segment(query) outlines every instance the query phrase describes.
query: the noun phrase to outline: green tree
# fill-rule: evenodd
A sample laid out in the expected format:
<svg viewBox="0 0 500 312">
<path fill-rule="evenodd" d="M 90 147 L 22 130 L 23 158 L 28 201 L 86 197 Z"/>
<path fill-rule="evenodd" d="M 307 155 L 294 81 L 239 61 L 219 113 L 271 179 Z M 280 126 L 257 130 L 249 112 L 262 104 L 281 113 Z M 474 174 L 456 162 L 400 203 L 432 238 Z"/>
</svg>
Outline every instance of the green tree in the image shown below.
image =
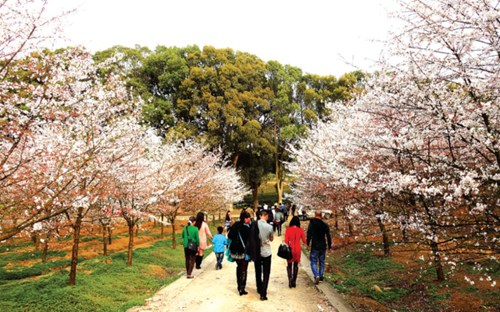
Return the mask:
<svg viewBox="0 0 500 312">
<path fill-rule="evenodd" d="M 255 172 L 269 173 L 269 169 L 263 164 L 260 171 L 247 167 L 256 165 L 255 162 L 239 161 L 240 157 L 272 157 L 273 146 L 271 142 L 272 136 L 269 130 L 260 123 L 268 111 L 273 94 L 266 86 L 265 63 L 253 55 L 228 49 L 218 49 L 208 46 L 200 50 L 195 47 L 189 47 L 185 49 L 165 48 L 158 49 L 145 59 L 141 77 L 153 98 L 147 101 L 148 108 L 145 112 L 145 120 L 153 126 L 163 130 L 165 136 L 177 139 L 194 139 L 208 145 L 211 149 L 219 151 L 241 171 L 249 186 L 258 188 L 263 177 L 256 177 Z M 245 174 L 245 170 L 253 170 L 254 174 Z M 264 164 L 269 163 L 261 159 L 260 162 Z"/>
<path fill-rule="evenodd" d="M 276 180 L 276 188 L 279 202 L 282 202 L 285 177 L 285 168 L 284 163 L 289 160 L 289 156 L 286 147 L 291 144 L 298 138 L 303 136 L 307 131 L 307 127 L 300 113 L 300 107 L 297 101 L 297 93 L 302 77 L 302 71 L 298 68 L 287 65 L 283 65 L 276 61 L 269 61 L 267 64 L 267 81 L 270 88 L 274 94 L 274 99 L 272 100 L 266 121 L 267 126 L 272 129 L 274 150 L 274 168 Z"/>
<path fill-rule="evenodd" d="M 239 169 L 246 182 L 254 192 L 253 206 L 258 206 L 257 190 L 269 173 L 275 173 L 278 198 L 282 201 L 285 173 L 284 164 L 290 160 L 286 147 L 307 134 L 308 128 L 314 127 L 318 120 L 324 120 L 329 113 L 326 103 L 349 98 L 351 90 L 356 87 L 360 73 L 346 74 L 338 80 L 333 76 L 303 75 L 301 69 L 288 65 L 283 65 L 276 61 L 264 62 L 252 54 L 207 46 L 200 50 L 196 45 L 183 48 L 159 46 L 153 51 L 137 46 L 133 49 L 117 47 L 95 54 L 95 59 L 105 60 L 115 52 L 123 53 L 123 63 L 115 67 L 128 70 L 128 83 L 144 101 L 143 111 L 144 121 L 160 131 L 168 140 L 196 140 L 219 152 Z"/>
</svg>

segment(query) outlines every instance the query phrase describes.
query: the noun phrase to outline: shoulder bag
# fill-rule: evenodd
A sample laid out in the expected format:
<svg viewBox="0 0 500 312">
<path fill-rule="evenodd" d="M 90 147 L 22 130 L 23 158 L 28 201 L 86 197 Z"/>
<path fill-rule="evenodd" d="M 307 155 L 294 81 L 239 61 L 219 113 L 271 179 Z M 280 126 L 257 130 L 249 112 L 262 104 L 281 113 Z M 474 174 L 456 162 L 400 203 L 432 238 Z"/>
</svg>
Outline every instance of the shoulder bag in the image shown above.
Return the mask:
<svg viewBox="0 0 500 312">
<path fill-rule="evenodd" d="M 187 249 L 191 251 L 196 252 L 198 251 L 198 244 L 195 242 L 191 241 L 189 234 L 189 231 L 187 229 L 188 226 L 186 226 L 185 230 L 187 234 L 188 238 L 188 244 Z"/>
</svg>

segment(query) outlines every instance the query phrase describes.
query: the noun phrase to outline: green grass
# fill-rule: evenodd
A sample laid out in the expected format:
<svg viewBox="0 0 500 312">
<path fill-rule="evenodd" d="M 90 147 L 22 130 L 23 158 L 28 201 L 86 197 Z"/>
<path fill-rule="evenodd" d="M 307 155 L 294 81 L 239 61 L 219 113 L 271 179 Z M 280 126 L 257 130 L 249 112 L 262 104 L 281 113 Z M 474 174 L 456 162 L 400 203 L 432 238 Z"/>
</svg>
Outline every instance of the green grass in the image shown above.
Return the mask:
<svg viewBox="0 0 500 312">
<path fill-rule="evenodd" d="M 445 282 L 436 281 L 434 268 L 429 267 L 414 271 L 399 263 L 395 263 L 390 257 L 384 257 L 374 254 L 373 250 L 366 249 L 361 246 L 351 245 L 352 250 L 333 256 L 327 257 L 328 264 L 333 267 L 333 273 L 326 276 L 328 280 L 337 291 L 349 295 L 354 303 L 357 298 L 370 298 L 385 306 L 389 309 L 400 311 L 449 311 L 453 306 L 453 300 L 457 301 L 457 298 L 481 300 L 482 311 L 493 311 L 500 306 L 498 292 L 495 287 L 487 288 L 466 284 L 460 279 L 449 277 Z M 481 263 L 482 270 L 478 271 L 474 262 L 468 267 L 463 268 L 463 272 L 477 280 L 487 272 L 494 280 L 498 280 L 499 270 L 498 261 L 486 260 Z M 381 288 L 383 292 L 377 292 L 374 288 L 374 284 Z"/>
<path fill-rule="evenodd" d="M 78 268 L 76 286 L 68 287 L 69 273 L 69 260 L 50 261 L 45 264 L 38 263 L 30 267 L 18 266 L 0 270 L 0 311 L 123 311 L 133 306 L 144 304 L 144 299 L 149 298 L 163 286 L 176 280 L 184 268 L 184 258 L 182 245 L 172 250 L 171 240 L 162 240 L 156 242 L 148 248 L 139 248 L 134 250 L 132 267 L 126 266 L 127 256 L 125 252 L 116 253 L 106 257 L 102 256 L 86 260 L 80 260 Z M 0 254 L 0 261 L 13 261 L 12 254 Z M 182 241 L 179 235 L 177 241 Z M 31 276 L 41 276 L 35 279 Z"/>
<path fill-rule="evenodd" d="M 8 252 L 14 250 L 12 249 L 16 249 L 24 247 L 32 246 L 34 244 L 30 241 L 22 241 L 24 242 L 7 243 L 1 244 L 0 247 L 0 253 Z"/>
<path fill-rule="evenodd" d="M 31 266 L 16 266 L 9 269 L 0 268 L 0 284 L 4 284 L 7 281 L 18 280 L 31 277 L 38 276 L 48 273 L 52 270 L 62 267 L 68 266 L 71 262 L 68 260 L 57 260 L 55 261 L 51 261 L 44 263 L 40 262 L 35 264 Z"/>
<path fill-rule="evenodd" d="M 346 277 L 336 274 L 329 276 L 328 280 L 343 280 L 343 283 L 333 285 L 337 290 L 344 293 L 349 292 L 353 288 L 365 295 L 381 303 L 387 303 L 399 300 L 403 296 L 409 291 L 399 286 L 405 283 L 397 278 L 398 274 L 392 274 L 392 272 L 400 272 L 404 269 L 402 265 L 393 262 L 390 258 L 375 256 L 368 252 L 358 251 L 346 253 L 343 258 L 337 259 L 333 266 L 336 267 L 341 267 Z M 373 286 L 377 286 L 384 290 L 383 292 L 377 292 Z"/>
<path fill-rule="evenodd" d="M 6 253 L 0 256 L 0 267 L 4 267 L 6 265 L 11 262 L 41 259 L 42 257 L 42 251 L 32 251 L 28 252 Z M 66 252 L 62 251 L 50 251 L 50 249 L 47 253 L 47 257 L 62 257 L 66 255 Z"/>
</svg>

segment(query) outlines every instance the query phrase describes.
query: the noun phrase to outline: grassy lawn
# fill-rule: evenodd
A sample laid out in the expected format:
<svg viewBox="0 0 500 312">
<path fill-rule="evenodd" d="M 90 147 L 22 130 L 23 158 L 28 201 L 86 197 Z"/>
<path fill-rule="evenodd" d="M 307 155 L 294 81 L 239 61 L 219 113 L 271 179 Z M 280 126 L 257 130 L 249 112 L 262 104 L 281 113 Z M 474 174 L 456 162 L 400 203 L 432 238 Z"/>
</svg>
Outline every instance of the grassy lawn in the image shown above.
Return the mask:
<svg viewBox="0 0 500 312">
<path fill-rule="evenodd" d="M 491 287 L 489 283 L 473 286 L 465 282 L 463 278 L 463 272 L 456 272 L 448 277 L 445 282 L 436 282 L 434 271 L 428 267 L 420 269 L 413 265 L 411 259 L 404 264 L 391 257 L 385 257 L 357 243 L 344 250 L 338 250 L 327 257 L 327 272 L 326 277 L 329 283 L 340 292 L 345 294 L 359 311 L 405 311 L 409 312 L 428 311 L 500 311 L 500 294 L 497 287 Z M 490 272 L 494 279 L 498 280 L 500 273 L 498 263 L 484 264 L 487 266 L 493 268 Z M 474 271 L 472 264 L 465 268 L 467 275 L 479 279 L 481 276 L 480 272 Z"/>
<path fill-rule="evenodd" d="M 17 249 L 21 250 L 26 247 L 13 245 L 3 245 L 3 251 L 0 255 L 0 311 L 124 311 L 133 306 L 143 304 L 145 299 L 151 296 L 163 286 L 176 280 L 184 269 L 184 259 L 182 245 L 173 250 L 170 239 L 154 241 L 149 247 L 134 249 L 133 267 L 126 267 L 127 256 L 125 252 L 118 252 L 105 257 L 98 256 L 87 259 L 80 257 L 77 274 L 77 285 L 72 287 L 68 286 L 69 272 L 68 268 L 70 261 L 65 252 L 51 251 L 49 255 L 49 260 L 56 259 L 42 264 L 39 253 L 31 251 L 12 253 Z M 176 241 L 182 241 L 179 234 Z"/>
</svg>

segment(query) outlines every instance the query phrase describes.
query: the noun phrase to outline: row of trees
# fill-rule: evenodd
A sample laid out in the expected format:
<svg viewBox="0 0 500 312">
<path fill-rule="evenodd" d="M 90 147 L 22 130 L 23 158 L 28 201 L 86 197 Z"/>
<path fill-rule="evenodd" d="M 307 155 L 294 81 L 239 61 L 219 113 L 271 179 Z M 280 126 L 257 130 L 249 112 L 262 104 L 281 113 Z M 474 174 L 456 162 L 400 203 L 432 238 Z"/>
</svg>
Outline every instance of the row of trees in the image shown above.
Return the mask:
<svg viewBox="0 0 500 312">
<path fill-rule="evenodd" d="M 127 68 L 116 69 L 115 64 L 120 63 L 120 56 L 116 55 L 99 64 L 95 63 L 91 54 L 80 48 L 70 48 L 55 52 L 27 49 L 42 36 L 38 31 L 56 18 L 43 19 L 47 1 L 2 1 L 0 12 L 2 27 L 0 34 L 0 102 L 0 242 L 15 236 L 34 233 L 43 238 L 45 252 L 50 239 L 64 227 L 69 229 L 73 236 L 72 258 L 69 284 L 75 285 L 79 245 L 84 220 L 91 219 L 98 220 L 105 228 L 115 218 L 124 218 L 129 228 L 128 265 L 132 265 L 134 230 L 139 222 L 144 219 L 167 217 L 175 234 L 175 219 L 179 212 L 222 209 L 228 203 L 242 200 L 247 190 L 237 172 L 220 153 L 208 151 L 202 146 L 189 140 L 180 142 L 167 140 L 157 135 L 157 131 L 142 124 L 142 100 L 131 93 L 124 80 Z"/>
<path fill-rule="evenodd" d="M 297 142 L 299 138 L 304 137 L 309 129 L 328 116 L 329 111 L 326 104 L 330 102 L 349 99 L 358 88 L 357 84 L 363 74 L 357 72 L 344 75 L 338 79 L 333 76 L 321 76 L 303 73 L 299 68 L 273 61 L 265 62 L 252 54 L 207 46 L 200 50 L 196 45 L 183 48 L 158 46 L 154 51 L 141 47 L 130 48 L 116 47 L 95 54 L 96 61 L 105 61 L 118 50 L 127 56 L 114 68 L 131 68 L 128 83 L 145 101 L 143 113 L 146 122 L 161 132 L 164 137 L 176 140 L 195 140 L 201 142 L 211 150 L 220 152 L 224 158 L 230 159 L 234 167 L 240 171 L 246 183 L 253 191 L 253 207 L 258 205 L 258 188 L 270 174 L 276 175 L 278 200 L 282 200 L 285 172 L 284 163 L 290 159 L 286 146 Z"/>
<path fill-rule="evenodd" d="M 332 106 L 331 122 L 321 123 L 308 138 L 301 140 L 299 149 L 291 148 L 296 160 L 289 165 L 299 180 L 293 192 L 295 201 L 301 204 L 334 209 L 339 216 L 344 216 L 347 225 L 344 234 L 369 233 L 377 226 L 380 230 L 386 256 L 390 254 L 391 233 L 395 242 L 402 242 L 430 252 L 428 260 L 435 268 L 438 281 L 445 280 L 445 266 L 452 269 L 460 263 L 488 258 L 497 262 L 498 242 L 498 231 L 500 227 L 500 110 L 499 95 L 500 77 L 499 2 L 495 0 L 414 0 L 400 1 L 402 8 L 398 16 L 404 24 L 403 32 L 394 36 L 391 46 L 391 62 L 382 62 L 380 72 L 370 76 L 364 82 L 365 92 L 347 105 Z M 486 280 L 493 281 L 486 272 Z"/>
</svg>

